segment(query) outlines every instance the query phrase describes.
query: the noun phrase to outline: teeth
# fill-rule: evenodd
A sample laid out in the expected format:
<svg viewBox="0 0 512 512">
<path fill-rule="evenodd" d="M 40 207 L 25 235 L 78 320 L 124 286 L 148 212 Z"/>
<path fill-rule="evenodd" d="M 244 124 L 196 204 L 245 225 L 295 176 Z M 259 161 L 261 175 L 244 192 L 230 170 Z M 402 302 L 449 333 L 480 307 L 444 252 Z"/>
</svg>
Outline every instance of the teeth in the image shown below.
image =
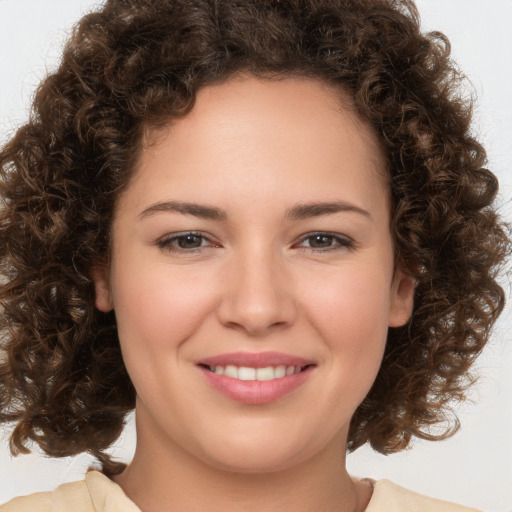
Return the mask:
<svg viewBox="0 0 512 512">
<path fill-rule="evenodd" d="M 239 367 L 238 370 L 238 379 L 241 380 L 256 380 L 256 369 L 247 367 Z"/>
<path fill-rule="evenodd" d="M 285 376 L 286 374 L 286 367 L 284 366 L 279 366 L 275 368 L 274 372 L 275 378 L 281 378 Z"/>
<path fill-rule="evenodd" d="M 263 381 L 273 380 L 275 377 L 275 370 L 271 367 L 263 367 L 265 368 L 260 368 L 256 369 L 256 380 Z"/>
<path fill-rule="evenodd" d="M 216 365 L 218 366 L 210 366 L 209 370 L 219 375 L 224 375 L 231 378 L 248 381 L 268 381 L 285 377 L 302 371 L 302 367 L 298 366 L 286 366 L 282 365 L 274 367 L 270 366 L 261 368 L 239 367 L 232 365 L 222 366 Z"/>
<path fill-rule="evenodd" d="M 232 365 L 227 365 L 224 369 L 224 375 L 225 375 L 229 377 L 237 379 L 238 377 L 238 369 L 236 366 Z"/>
</svg>

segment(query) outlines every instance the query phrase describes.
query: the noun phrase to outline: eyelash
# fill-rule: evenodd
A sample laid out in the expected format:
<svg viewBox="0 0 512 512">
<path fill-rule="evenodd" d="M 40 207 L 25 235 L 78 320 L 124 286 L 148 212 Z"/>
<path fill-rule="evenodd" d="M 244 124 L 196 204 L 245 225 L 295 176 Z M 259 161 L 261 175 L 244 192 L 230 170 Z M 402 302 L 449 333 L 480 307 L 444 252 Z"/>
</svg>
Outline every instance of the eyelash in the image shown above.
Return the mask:
<svg viewBox="0 0 512 512">
<path fill-rule="evenodd" d="M 355 242 L 349 237 L 340 235 L 336 233 L 326 232 L 313 232 L 301 237 L 300 242 L 301 243 L 309 239 L 309 240 L 315 237 L 321 237 L 330 238 L 331 240 L 336 242 L 336 246 L 331 246 L 327 248 L 316 249 L 311 247 L 309 249 L 316 253 L 321 253 L 335 251 L 343 249 L 351 250 L 355 249 Z"/>
<path fill-rule="evenodd" d="M 352 250 L 356 247 L 353 240 L 345 236 L 329 232 L 312 232 L 301 237 L 298 243 L 300 244 L 315 237 L 322 237 L 331 239 L 337 245 L 321 248 L 308 247 L 302 246 L 297 248 L 309 250 L 315 253 L 323 253 L 345 249 Z M 188 237 L 199 237 L 204 241 L 213 241 L 203 233 L 194 231 L 188 231 L 186 232 L 176 233 L 158 240 L 156 244 L 159 248 L 171 252 L 178 252 L 192 254 L 201 252 L 206 247 L 202 245 L 194 248 L 185 248 L 176 246 L 175 243 L 179 240 Z M 221 246 L 212 242 L 213 248 Z"/>
<path fill-rule="evenodd" d="M 188 231 L 186 232 L 176 233 L 165 237 L 157 241 L 156 245 L 160 248 L 168 251 L 169 252 L 196 253 L 201 252 L 204 246 L 202 245 L 196 248 L 190 248 L 188 249 L 179 247 L 173 244 L 173 242 L 176 242 L 180 239 L 184 239 L 192 236 L 196 237 L 200 237 L 204 241 L 210 241 L 212 240 L 203 233 L 192 231 Z M 218 244 L 213 244 L 214 247 L 218 247 Z"/>
</svg>

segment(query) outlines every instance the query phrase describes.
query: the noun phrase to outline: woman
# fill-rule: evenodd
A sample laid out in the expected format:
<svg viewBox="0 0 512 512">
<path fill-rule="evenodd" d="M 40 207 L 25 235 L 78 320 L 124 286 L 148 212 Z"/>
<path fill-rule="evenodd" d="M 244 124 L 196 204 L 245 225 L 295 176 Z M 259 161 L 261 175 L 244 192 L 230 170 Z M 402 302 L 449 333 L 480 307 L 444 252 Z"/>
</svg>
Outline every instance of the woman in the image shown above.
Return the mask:
<svg viewBox="0 0 512 512">
<path fill-rule="evenodd" d="M 406 448 L 412 436 L 446 438 L 448 430 L 435 436 L 428 428 L 443 420 L 449 400 L 464 393 L 470 364 L 480 352 L 503 305 L 503 292 L 494 280 L 509 243 L 491 205 L 497 189 L 495 177 L 484 168 L 485 152 L 469 133 L 469 107 L 452 95 L 458 83 L 441 36 L 421 36 L 413 4 L 389 2 L 115 2 L 83 19 L 65 53 L 60 70 L 44 82 L 35 101 L 38 117 L 19 131 L 2 153 L 2 266 L 5 277 L 2 298 L 7 357 L 2 367 L 3 420 L 16 422 L 11 445 L 19 451 L 33 438 L 49 455 L 60 456 L 89 451 L 103 463 L 104 474 L 90 473 L 84 483 L 6 505 L 5 510 L 34 509 L 35 500 L 52 511 L 65 492 L 74 507 L 113 500 L 120 509 L 160 510 L 210 508 L 336 510 L 375 510 L 406 507 L 415 500 L 436 510 L 452 506 L 420 498 L 388 483 L 353 479 L 345 472 L 344 453 L 368 442 L 384 454 Z M 133 462 L 126 468 L 111 461 L 104 451 L 119 436 L 125 414 L 136 406 L 138 444 Z"/>
</svg>

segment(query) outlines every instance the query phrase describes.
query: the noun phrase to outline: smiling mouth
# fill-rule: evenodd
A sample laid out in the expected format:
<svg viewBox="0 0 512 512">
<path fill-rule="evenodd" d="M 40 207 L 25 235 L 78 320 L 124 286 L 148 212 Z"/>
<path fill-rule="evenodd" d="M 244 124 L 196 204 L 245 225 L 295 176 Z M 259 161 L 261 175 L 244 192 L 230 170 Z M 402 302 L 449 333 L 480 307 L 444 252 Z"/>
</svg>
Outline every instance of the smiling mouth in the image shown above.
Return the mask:
<svg viewBox="0 0 512 512">
<path fill-rule="evenodd" d="M 257 368 L 244 366 L 227 365 L 223 366 L 222 365 L 210 366 L 202 364 L 200 366 L 213 373 L 234 379 L 244 381 L 271 381 L 300 373 L 315 365 L 311 364 L 302 366 L 284 365 L 260 367 Z"/>
</svg>

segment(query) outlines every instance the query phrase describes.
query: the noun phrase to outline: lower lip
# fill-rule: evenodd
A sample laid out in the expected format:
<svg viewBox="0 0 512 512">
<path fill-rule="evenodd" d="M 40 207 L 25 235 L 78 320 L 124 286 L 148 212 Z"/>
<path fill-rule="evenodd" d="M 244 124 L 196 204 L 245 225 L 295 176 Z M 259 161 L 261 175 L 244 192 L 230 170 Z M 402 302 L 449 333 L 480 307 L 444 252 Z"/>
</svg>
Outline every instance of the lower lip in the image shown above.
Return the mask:
<svg viewBox="0 0 512 512">
<path fill-rule="evenodd" d="M 279 399 L 290 393 L 304 383 L 309 377 L 314 367 L 312 366 L 305 369 L 299 373 L 268 381 L 245 381 L 232 378 L 212 372 L 205 368 L 199 367 L 211 385 L 227 397 L 231 399 L 245 404 L 258 405 L 270 403 Z"/>
</svg>

